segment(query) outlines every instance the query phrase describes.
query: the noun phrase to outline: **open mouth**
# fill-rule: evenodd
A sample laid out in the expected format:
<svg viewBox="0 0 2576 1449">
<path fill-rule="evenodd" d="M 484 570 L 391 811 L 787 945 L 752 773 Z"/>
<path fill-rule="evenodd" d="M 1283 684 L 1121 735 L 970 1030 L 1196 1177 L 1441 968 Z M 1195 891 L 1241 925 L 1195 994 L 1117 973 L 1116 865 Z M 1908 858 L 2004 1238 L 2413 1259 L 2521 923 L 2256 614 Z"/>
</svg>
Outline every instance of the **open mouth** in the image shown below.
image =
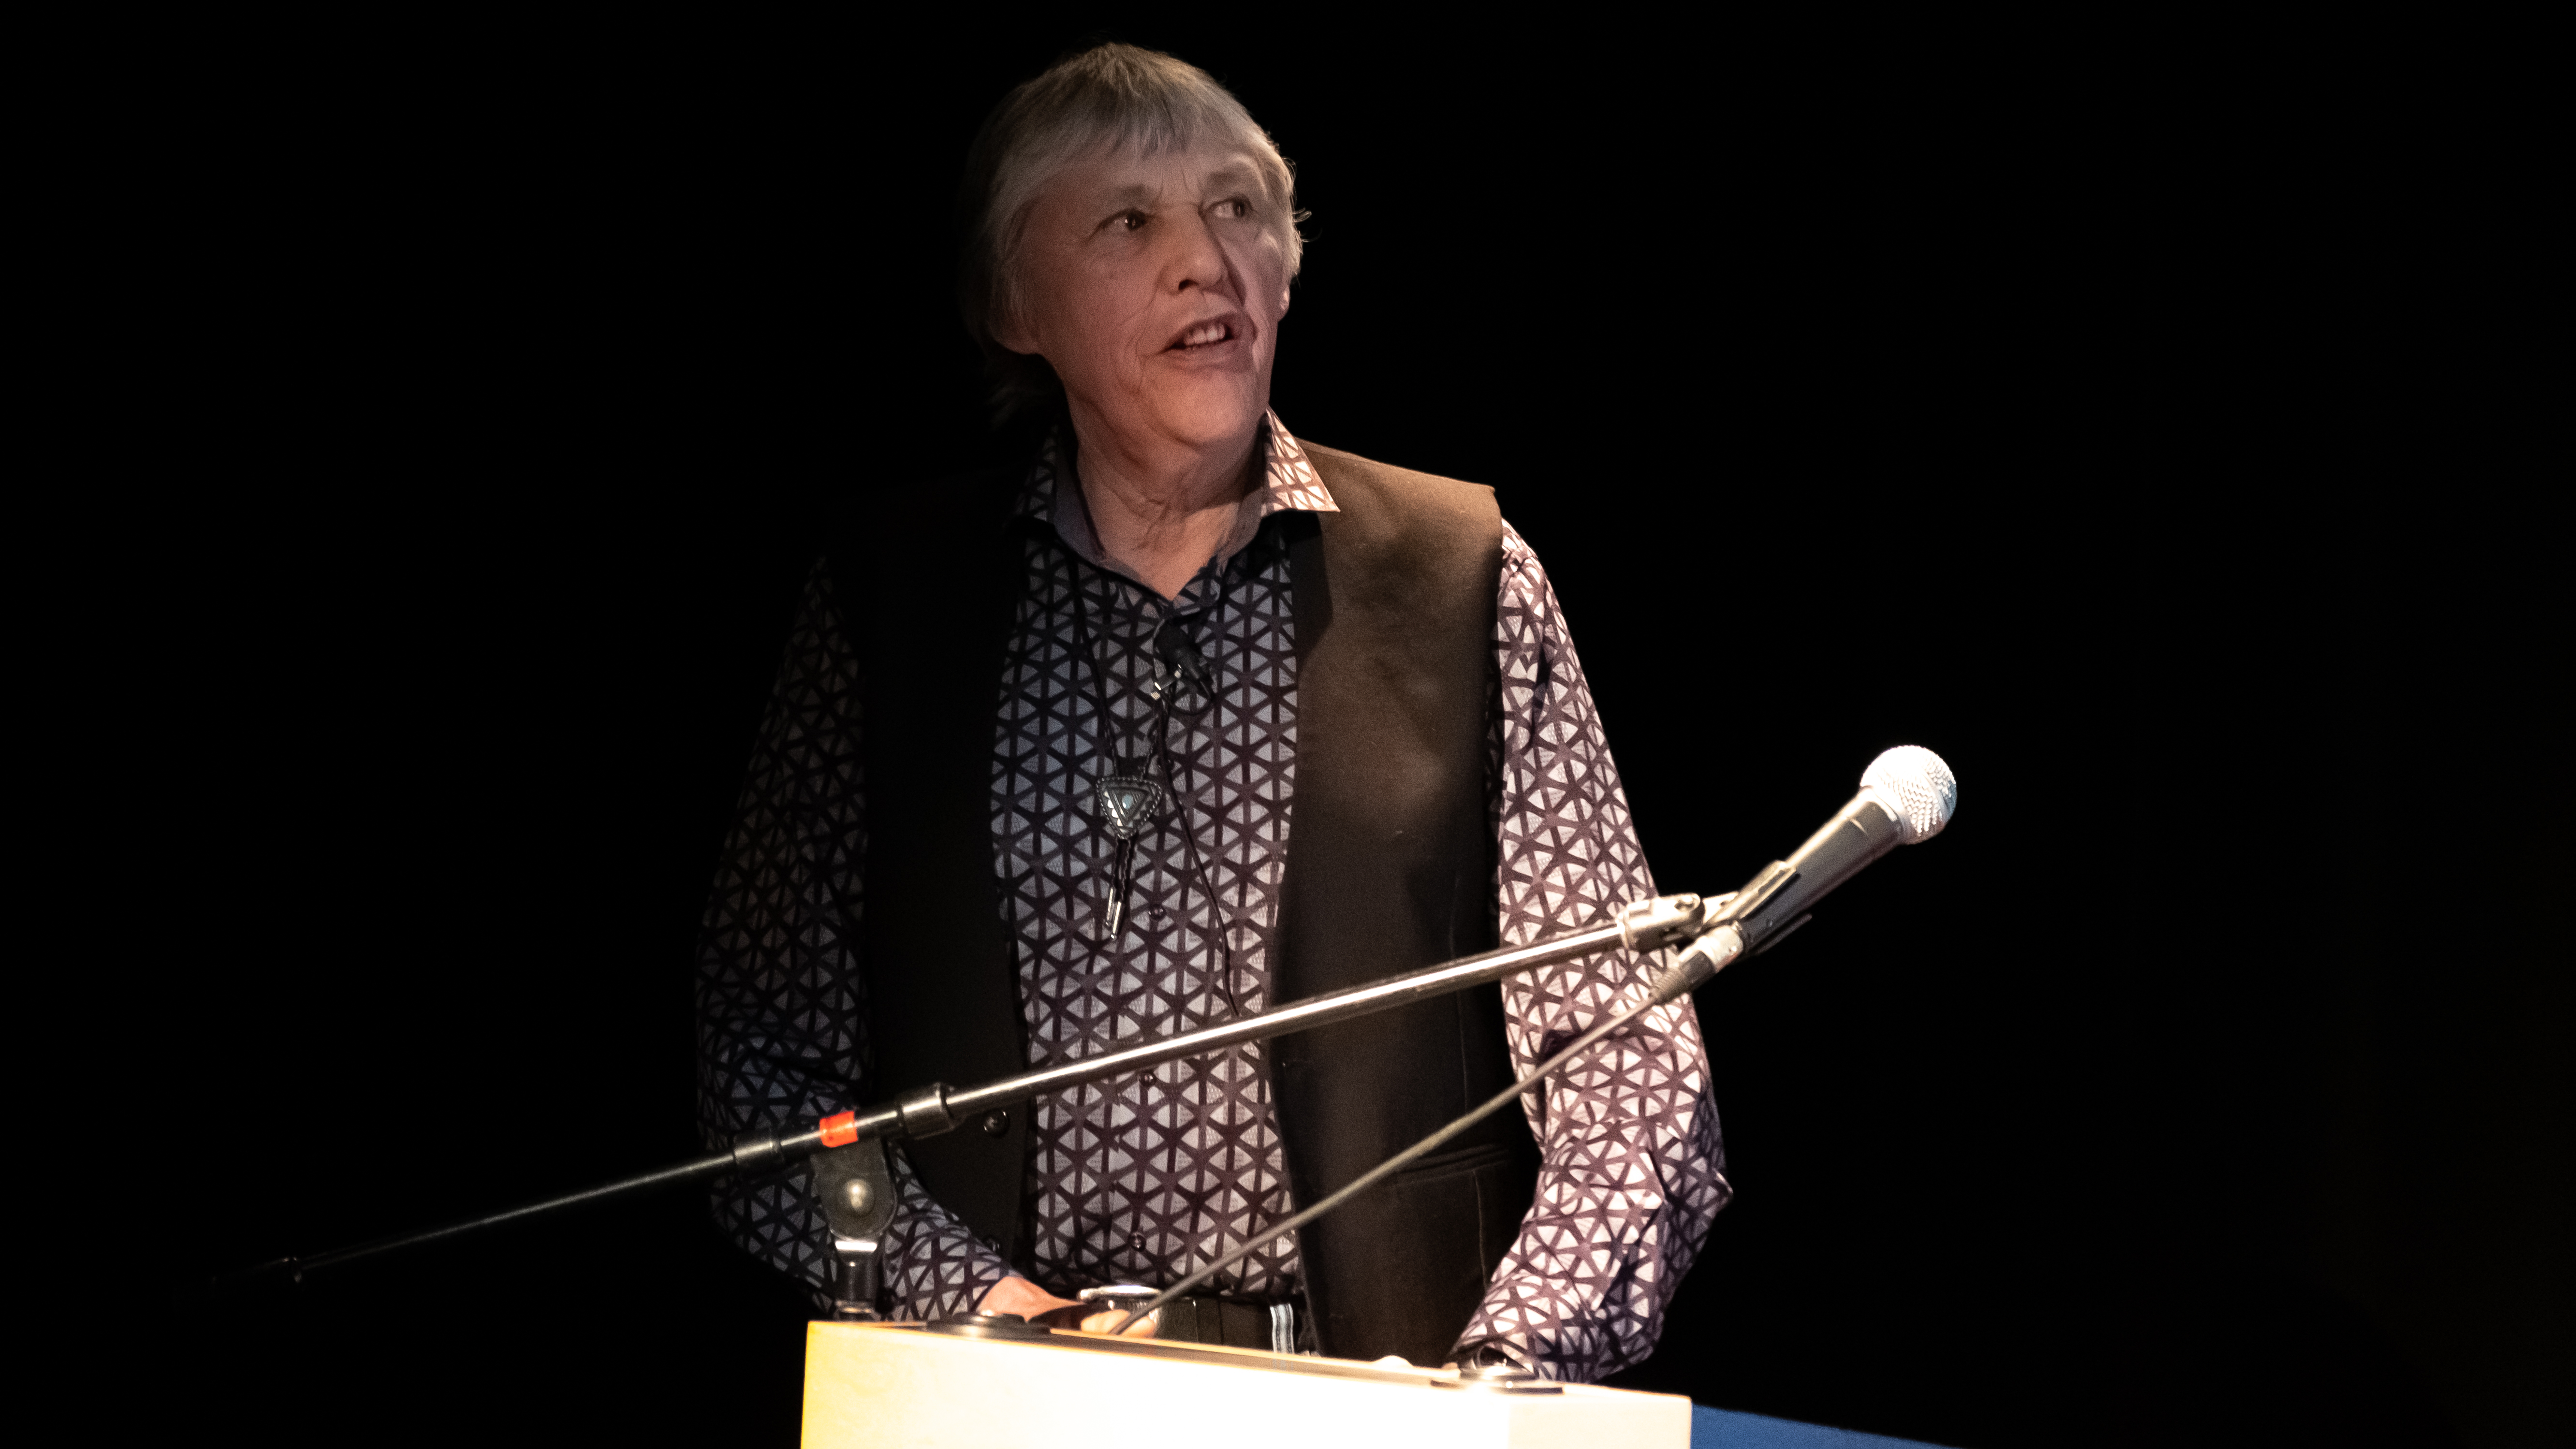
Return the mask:
<svg viewBox="0 0 2576 1449">
<path fill-rule="evenodd" d="M 1219 320 L 1202 323 L 1189 328 L 1167 350 L 1191 351 L 1221 344 L 1233 340 L 1237 334 L 1231 322 Z"/>
</svg>

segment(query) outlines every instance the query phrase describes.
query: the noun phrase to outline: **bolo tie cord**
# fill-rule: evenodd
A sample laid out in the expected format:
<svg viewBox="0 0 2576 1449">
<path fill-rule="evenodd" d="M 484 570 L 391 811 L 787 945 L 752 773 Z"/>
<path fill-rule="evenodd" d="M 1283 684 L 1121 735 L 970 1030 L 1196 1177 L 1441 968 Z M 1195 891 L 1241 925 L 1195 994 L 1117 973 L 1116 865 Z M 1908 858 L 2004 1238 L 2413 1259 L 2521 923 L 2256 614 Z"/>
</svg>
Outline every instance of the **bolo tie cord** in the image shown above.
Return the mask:
<svg viewBox="0 0 2576 1449">
<path fill-rule="evenodd" d="M 1176 777 L 1169 746 L 1170 698 L 1185 682 L 1198 695 L 1199 705 L 1192 715 L 1219 707 L 1219 689 L 1212 662 L 1174 617 L 1166 614 L 1157 631 L 1178 628 L 1187 659 L 1196 669 L 1175 661 L 1158 695 L 1156 745 L 1164 779 L 1172 784 L 1176 797 L 1175 823 L 1181 831 L 1188 868 L 1180 909 L 1186 917 L 1188 884 L 1193 880 L 1210 905 L 1218 988 L 1232 1014 L 1241 1015 L 1231 937 L 1233 924 L 1211 879 L 1190 818 L 1196 802 L 1197 771 L 1193 766 L 1186 791 Z M 1216 597 L 1201 616 L 1222 634 L 1233 560 L 1219 573 Z"/>
<path fill-rule="evenodd" d="M 1157 623 L 1148 655 L 1156 674 L 1152 695 L 1156 712 L 1147 732 L 1151 763 L 1130 762 L 1122 750 L 1125 733 L 1111 709 L 1105 648 L 1112 636 L 1104 626 L 1096 642 L 1091 628 L 1089 591 L 1077 580 L 1075 606 L 1076 645 L 1091 673 L 1102 764 L 1099 785 L 1095 787 L 1095 810 L 1115 841 L 1109 896 L 1102 907 L 1102 943 L 1113 944 L 1127 928 L 1136 838 L 1146 826 L 1180 829 L 1187 863 L 1181 909 L 1187 913 L 1187 890 L 1193 882 L 1212 907 L 1218 989 L 1232 1013 L 1242 1011 L 1231 942 L 1233 921 L 1209 875 L 1189 818 L 1194 801 L 1177 776 L 1169 744 L 1173 696 L 1185 684 L 1197 694 L 1201 711 L 1216 705 L 1218 689 L 1207 661 L 1176 616 L 1167 613 Z M 1203 615 L 1223 629 L 1233 561 L 1219 574 L 1217 595 Z M 1168 660 L 1160 646 L 1164 630 L 1178 629 L 1187 662 Z M 1111 791 L 1142 807 L 1139 814 L 1153 818 L 1121 818 Z M 1165 794 L 1179 797 L 1173 820 L 1163 820 L 1159 807 Z M 1238 893 L 1237 917 L 1248 902 L 1248 882 Z M 1251 643 L 1243 640 L 1244 668 L 1249 671 Z"/>
<path fill-rule="evenodd" d="M 1131 776 L 1124 746 L 1126 733 L 1113 712 L 1102 645 L 1110 639 L 1106 628 L 1095 642 L 1090 626 L 1090 583 L 1077 572 L 1074 582 L 1076 644 L 1092 677 L 1095 713 L 1095 738 L 1101 763 L 1094 789 L 1094 813 L 1114 843 L 1111 890 L 1101 909 L 1100 937 L 1104 945 L 1113 945 L 1125 928 L 1125 906 L 1129 891 L 1134 839 L 1153 813 L 1162 792 L 1161 782 L 1146 776 Z M 1155 774 L 1163 774 L 1159 757 L 1155 762 Z"/>
</svg>

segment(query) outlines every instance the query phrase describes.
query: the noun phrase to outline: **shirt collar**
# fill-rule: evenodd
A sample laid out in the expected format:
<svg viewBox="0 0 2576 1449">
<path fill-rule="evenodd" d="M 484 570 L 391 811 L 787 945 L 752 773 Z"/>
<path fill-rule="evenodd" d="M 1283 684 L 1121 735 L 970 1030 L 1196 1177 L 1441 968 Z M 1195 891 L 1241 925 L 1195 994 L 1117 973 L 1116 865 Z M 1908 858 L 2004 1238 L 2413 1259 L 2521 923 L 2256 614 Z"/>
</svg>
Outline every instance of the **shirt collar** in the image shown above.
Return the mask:
<svg viewBox="0 0 2576 1449">
<path fill-rule="evenodd" d="M 1266 410 L 1258 448 L 1262 463 L 1260 483 L 1240 502 L 1233 527 L 1210 562 L 1209 570 L 1218 570 L 1251 542 L 1265 519 L 1279 511 L 1338 512 L 1336 503 L 1302 448 L 1273 413 Z M 1103 557 L 1069 458 L 1062 430 L 1049 435 L 1024 485 L 1011 517 L 1048 522 L 1071 551 L 1088 562 L 1132 579 L 1132 575 Z"/>
</svg>

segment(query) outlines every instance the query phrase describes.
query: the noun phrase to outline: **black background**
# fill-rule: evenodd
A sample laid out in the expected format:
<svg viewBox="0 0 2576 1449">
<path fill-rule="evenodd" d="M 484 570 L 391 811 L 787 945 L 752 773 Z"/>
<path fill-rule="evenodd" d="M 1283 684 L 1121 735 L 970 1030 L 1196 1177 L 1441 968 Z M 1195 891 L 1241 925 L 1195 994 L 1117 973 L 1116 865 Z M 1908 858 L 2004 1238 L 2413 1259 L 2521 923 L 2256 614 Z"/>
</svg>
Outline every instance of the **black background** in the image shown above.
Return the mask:
<svg viewBox="0 0 2576 1449">
<path fill-rule="evenodd" d="M 1311 247 L 1281 344 L 1276 406 L 1301 437 L 1493 485 L 1564 599 L 1664 888 L 1725 890 L 1805 836 L 1888 744 L 1934 747 L 1964 781 L 1957 824 L 1850 886 L 1790 948 L 1734 968 L 1699 996 L 1738 1195 L 1676 1298 L 1659 1354 L 1624 1380 L 1729 1407 L 1965 1445 L 2201 1442 L 2542 1444 L 2568 1432 L 2567 952 L 2543 932 L 2565 901 L 2565 533 L 2564 378 L 2563 187 L 2525 154 L 2544 109 L 2507 78 L 2442 62 L 2175 68 L 2075 38 L 1508 32 L 1417 42 L 1297 25 L 1114 25 L 1079 17 L 938 34 L 239 30 L 162 41 L 120 161 L 90 180 L 118 215 L 68 368 L 107 401 L 84 453 L 111 502 L 68 612 L 104 624 L 98 717 L 128 801 L 99 836 L 89 970 L 149 1025 L 147 1087 L 191 1123 L 150 1165 L 192 1189 L 179 1247 L 140 1250 L 131 1302 L 184 1344 L 174 1410 L 283 1437 L 596 1437 L 784 1444 L 795 1434 L 803 1300 L 718 1240 L 685 1194 L 318 1279 L 294 1293 L 164 1311 L 171 1281 L 471 1212 L 691 1155 L 693 929 L 797 586 L 833 501 L 1006 457 L 949 300 L 953 179 L 974 124 L 1007 87 L 1093 33 L 1174 50 L 1230 84 L 1298 164 Z"/>
</svg>

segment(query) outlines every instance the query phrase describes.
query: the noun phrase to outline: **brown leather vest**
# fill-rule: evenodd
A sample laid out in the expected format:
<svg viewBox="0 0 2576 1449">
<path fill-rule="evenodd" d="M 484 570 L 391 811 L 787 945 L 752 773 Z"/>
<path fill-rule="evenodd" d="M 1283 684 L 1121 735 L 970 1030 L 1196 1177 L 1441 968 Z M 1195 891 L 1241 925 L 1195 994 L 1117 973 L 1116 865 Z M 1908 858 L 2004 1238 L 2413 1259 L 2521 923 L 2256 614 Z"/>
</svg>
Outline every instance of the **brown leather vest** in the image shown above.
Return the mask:
<svg viewBox="0 0 2576 1449">
<path fill-rule="evenodd" d="M 1284 515 L 1296 626 L 1298 747 L 1273 1000 L 1290 1001 L 1492 947 L 1496 928 L 1487 756 L 1501 522 L 1490 490 L 1307 445 L 1340 513 Z M 1025 574 L 1021 528 L 1004 520 L 1022 471 L 942 482 L 848 511 L 827 550 L 844 619 L 863 661 L 869 834 L 863 928 L 871 964 L 872 1100 L 937 1079 L 963 1085 L 1023 1070 L 1026 1062 L 1011 935 L 1001 910 L 990 831 L 991 768 L 1002 649 Z M 1470 1315 L 1533 1197 L 1538 1156 L 1519 1113 L 1507 1112 L 1303 1231 L 1299 1244 L 1320 1350 L 1334 1356 L 1439 1362 Z M 1511 1082 L 1499 988 L 1489 987 L 1274 1041 L 1268 1052 L 1294 1202 L 1310 1204 Z M 1023 1112 L 997 1136 L 970 1128 L 905 1149 L 932 1193 L 1018 1261 L 1026 1144 Z"/>
</svg>

